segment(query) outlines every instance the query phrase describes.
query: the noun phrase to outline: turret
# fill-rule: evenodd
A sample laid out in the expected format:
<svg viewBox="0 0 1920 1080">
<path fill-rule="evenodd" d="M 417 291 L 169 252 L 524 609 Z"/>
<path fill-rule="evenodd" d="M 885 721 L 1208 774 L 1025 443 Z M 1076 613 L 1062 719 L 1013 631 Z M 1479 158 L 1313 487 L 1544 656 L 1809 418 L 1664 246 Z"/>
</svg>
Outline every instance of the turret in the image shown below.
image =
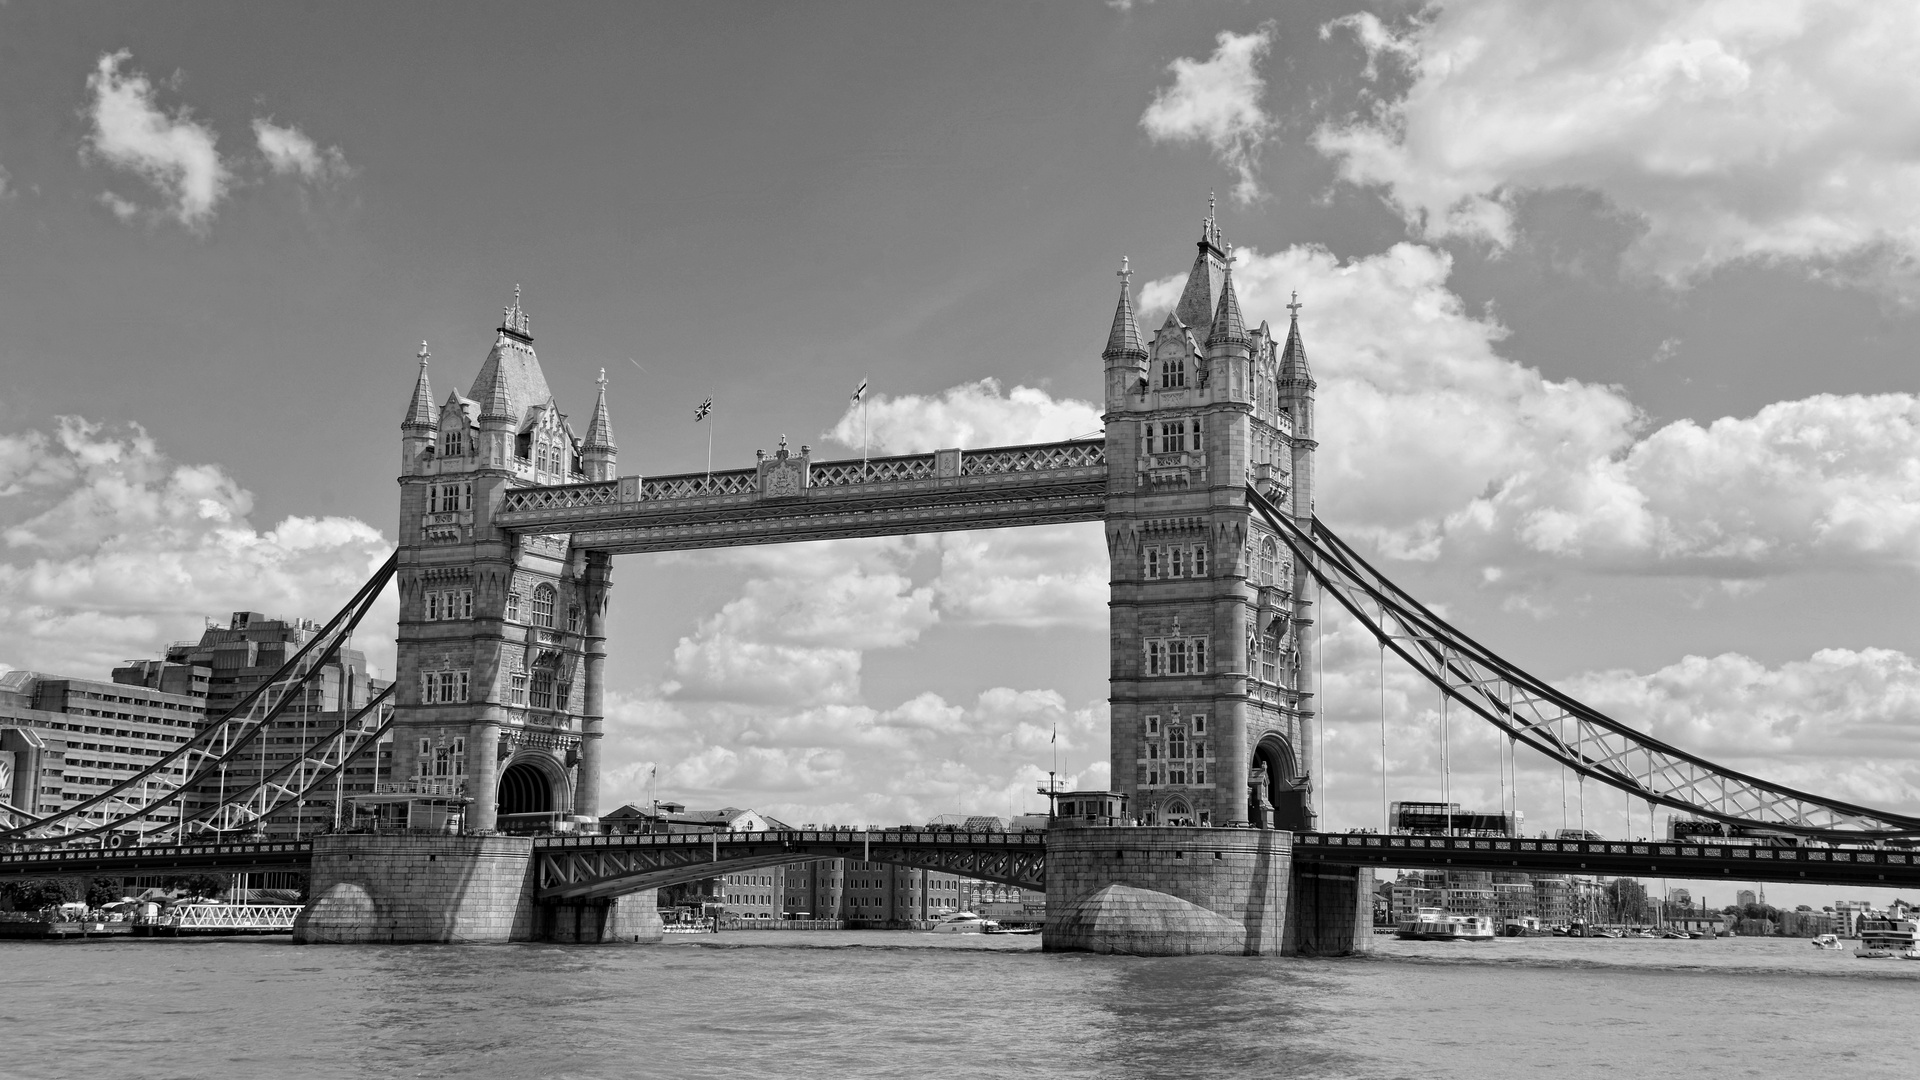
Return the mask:
<svg viewBox="0 0 1920 1080">
<path fill-rule="evenodd" d="M 1117 275 L 1122 279 L 1122 288 L 1106 346 L 1102 353 L 1106 374 L 1107 407 L 1111 409 L 1121 406 L 1146 375 L 1148 354 L 1136 320 L 1130 290 L 1130 265 L 1123 255 L 1122 266 Z"/>
<path fill-rule="evenodd" d="M 598 378 L 599 389 L 593 415 L 581 449 L 582 462 L 587 479 L 597 481 L 615 480 L 617 448 L 611 430 L 606 397 L 607 378 L 603 367 Z"/>
<path fill-rule="evenodd" d="M 419 366 L 416 384 L 407 413 L 401 425 L 402 437 L 402 474 L 410 474 L 417 470 L 425 453 L 433 447 L 436 436 L 437 424 L 427 369 L 430 353 L 424 340 L 417 355 Z"/>
<path fill-rule="evenodd" d="M 1206 340 L 1207 381 L 1218 388 L 1218 392 L 1235 400 L 1245 400 L 1247 396 L 1251 344 L 1233 285 L 1230 257 L 1223 278 L 1219 301 L 1211 320 L 1211 327 Z"/>
<path fill-rule="evenodd" d="M 515 454 L 515 437 L 528 400 L 516 401 L 512 376 L 524 364 L 515 362 L 521 349 L 531 356 L 530 322 L 520 303 L 520 287 L 516 284 L 513 304 L 503 310 L 503 320 L 497 331 L 496 341 L 477 377 L 470 396 L 480 403 L 478 423 L 481 463 L 496 468 L 510 468 Z M 532 400 L 545 400 L 545 385 L 542 379 L 539 398 Z M 531 397 L 523 392 L 522 399 Z"/>
<path fill-rule="evenodd" d="M 1293 510 L 1296 520 L 1309 525 L 1313 514 L 1313 452 L 1317 445 L 1314 434 L 1314 392 L 1317 385 L 1311 374 L 1298 323 L 1299 305 L 1296 292 L 1288 307 L 1291 313 L 1289 332 L 1282 351 L 1279 366 L 1277 395 L 1279 407 L 1290 415 L 1292 424 Z"/>
</svg>

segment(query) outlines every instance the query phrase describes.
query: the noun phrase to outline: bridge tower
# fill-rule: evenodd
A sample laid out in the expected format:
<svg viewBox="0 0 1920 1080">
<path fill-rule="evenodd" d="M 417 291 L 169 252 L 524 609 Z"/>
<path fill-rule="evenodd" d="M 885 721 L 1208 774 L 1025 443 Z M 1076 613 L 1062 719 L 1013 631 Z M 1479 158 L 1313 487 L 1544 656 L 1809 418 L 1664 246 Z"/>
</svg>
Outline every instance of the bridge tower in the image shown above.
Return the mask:
<svg viewBox="0 0 1920 1080">
<path fill-rule="evenodd" d="M 1114 790 L 1125 793 L 1141 823 L 1309 829 L 1314 702 L 1311 690 L 1312 608 L 1305 568 L 1292 566 L 1287 546 L 1251 513 L 1245 492 L 1249 484 L 1302 521 L 1312 516 L 1313 392 L 1295 306 L 1284 347 L 1265 323 L 1248 329 L 1233 285 L 1231 251 L 1211 213 L 1205 220 L 1184 292 L 1149 343 L 1140 334 L 1124 264 L 1121 294 L 1103 356 L 1109 496 L 1106 535 L 1111 563 L 1111 764 Z"/>
<path fill-rule="evenodd" d="M 578 438 L 548 389 L 517 288 L 469 394 L 450 393 L 436 408 L 428 379 L 426 345 L 421 345 L 419 377 L 402 427 L 397 694 L 393 781 L 420 801 L 465 795 L 468 831 L 493 831 L 504 813 L 556 813 L 597 817 L 605 606 L 610 582 L 610 555 L 571 549 L 567 535 L 517 537 L 492 526 L 491 519 L 509 488 L 614 478 L 617 452 L 608 418 L 604 375 L 586 438 Z"/>
</svg>

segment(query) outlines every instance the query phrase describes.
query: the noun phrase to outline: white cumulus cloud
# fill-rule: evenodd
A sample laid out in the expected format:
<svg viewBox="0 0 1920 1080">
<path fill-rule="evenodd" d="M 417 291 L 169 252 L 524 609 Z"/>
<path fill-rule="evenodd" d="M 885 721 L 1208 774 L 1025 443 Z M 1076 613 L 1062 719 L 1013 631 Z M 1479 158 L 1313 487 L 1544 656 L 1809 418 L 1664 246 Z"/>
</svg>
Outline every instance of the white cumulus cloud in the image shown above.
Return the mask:
<svg viewBox="0 0 1920 1080">
<path fill-rule="evenodd" d="M 892 397 L 877 393 L 869 394 L 865 406 L 852 405 L 823 437 L 853 450 L 863 446 L 863 438 L 873 454 L 916 454 L 949 447 L 969 448 L 1060 441 L 1103 431 L 1100 410 L 1090 403 L 1053 396 L 1043 389 L 1018 386 L 1004 393 L 998 380 L 988 378 L 927 395 L 908 394 Z"/>
<path fill-rule="evenodd" d="M 1269 23 L 1248 34 L 1219 33 L 1214 53 L 1205 60 L 1179 57 L 1167 66 L 1174 82 L 1160 89 L 1141 117 L 1140 123 L 1154 141 L 1203 142 L 1238 177 L 1232 194 L 1239 203 L 1251 203 L 1262 195 L 1257 176 L 1258 153 L 1275 126 L 1262 101 L 1267 84 L 1258 69 L 1273 45 L 1274 29 Z"/>
<path fill-rule="evenodd" d="M 251 524 L 252 497 L 218 466 L 175 463 L 137 426 L 115 433 L 79 418 L 61 418 L 53 432 L 0 433 L 0 665 L 101 679 L 120 660 L 157 656 L 170 641 L 197 637 L 204 616 L 222 617 L 233 610 L 259 610 L 291 617 L 330 618 L 386 558 L 392 546 L 376 529 L 354 519 L 290 517 L 268 530 Z M 367 618 L 357 642 L 382 669 L 390 671 L 395 608 L 390 594 Z"/>
<path fill-rule="evenodd" d="M 92 154 L 108 164 L 141 178 L 171 203 L 161 213 L 192 229 L 205 229 L 230 184 L 230 173 L 215 147 L 217 136 L 211 128 L 195 121 L 185 106 L 169 113 L 156 103 L 154 83 L 142 72 L 122 69 L 132 55 L 125 50 L 101 55 L 86 83 L 93 97 L 86 112 L 91 125 L 88 146 Z M 128 219 L 130 202 L 114 195 L 107 203 L 117 216 Z"/>
<path fill-rule="evenodd" d="M 316 182 L 349 176 L 353 172 L 339 147 L 320 147 L 311 137 L 293 125 L 281 126 L 267 119 L 255 118 L 252 125 L 258 147 L 269 168 L 276 174 L 291 175 Z"/>
<path fill-rule="evenodd" d="M 1359 117 L 1322 126 L 1314 142 L 1356 184 L 1379 187 L 1422 236 L 1474 235 L 1502 245 L 1512 240 L 1514 199 L 1528 192 L 1573 187 L 1597 191 L 1645 227 L 1628 253 L 1629 264 L 1678 284 L 1742 259 L 1792 260 L 1827 269 L 1840 262 L 1911 294 L 1920 241 L 1920 92 L 1920 7 L 1863 0 L 1693 0 L 1681 3 L 1540 4 L 1524 0 L 1441 0 L 1401 25 L 1387 25 L 1368 12 L 1345 17 L 1324 28 L 1351 30 L 1367 51 L 1369 75 L 1385 60 L 1400 78 Z"/>
</svg>

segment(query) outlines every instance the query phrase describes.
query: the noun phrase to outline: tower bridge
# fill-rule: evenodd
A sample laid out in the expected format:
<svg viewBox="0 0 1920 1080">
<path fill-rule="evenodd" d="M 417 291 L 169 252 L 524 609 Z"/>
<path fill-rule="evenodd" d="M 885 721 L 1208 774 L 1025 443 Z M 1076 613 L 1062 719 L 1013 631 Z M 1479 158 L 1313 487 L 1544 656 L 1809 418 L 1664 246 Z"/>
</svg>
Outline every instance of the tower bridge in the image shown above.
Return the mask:
<svg viewBox="0 0 1920 1080">
<path fill-rule="evenodd" d="M 142 864 L 233 866 L 251 859 L 297 860 L 313 870 L 315 897 L 297 931 L 303 941 L 633 940 L 658 936 L 652 889 L 733 869 L 844 855 L 855 841 L 871 858 L 1048 888 L 1047 947 L 1157 952 L 1337 952 L 1365 946 L 1372 866 L 1449 864 L 1527 868 L 1689 866 L 1761 880 L 1913 881 L 1907 856 L 1771 859 L 1684 847 L 1620 851 L 1370 837 L 1358 844 L 1318 831 L 1311 768 L 1320 715 L 1311 678 L 1318 597 L 1326 593 L 1445 694 L 1513 738 L 1582 775 L 1700 817 L 1837 841 L 1920 836 L 1920 820 L 1843 803 L 1735 772 L 1648 737 L 1565 696 L 1450 626 L 1377 571 L 1314 516 L 1315 392 L 1295 301 L 1284 334 L 1243 317 L 1217 221 L 1207 218 L 1180 300 L 1150 336 L 1138 325 L 1126 264 L 1101 359 L 1104 429 L 1101 438 L 826 462 L 784 440 L 746 467 L 668 476 L 621 475 L 604 372 L 583 436 L 549 391 L 517 288 L 468 391 L 434 395 L 425 344 L 401 429 L 398 544 L 393 560 L 268 684 L 174 753 L 105 792 L 48 818 L 0 805 L 0 875 Z M 795 833 L 683 837 L 597 837 L 613 556 L 714 547 L 1095 520 L 1103 522 L 1110 576 L 1110 763 L 1119 825 L 1057 820 L 1045 836 Z M 249 746 L 353 630 L 389 579 L 400 593 L 394 690 L 248 789 L 158 824 L 154 808 L 194 790 Z M 332 833 L 297 851 L 191 841 L 243 834 L 307 796 L 390 732 L 395 773 L 378 797 L 439 833 Z M 502 817 L 565 818 L 581 836 L 502 836 Z"/>
</svg>

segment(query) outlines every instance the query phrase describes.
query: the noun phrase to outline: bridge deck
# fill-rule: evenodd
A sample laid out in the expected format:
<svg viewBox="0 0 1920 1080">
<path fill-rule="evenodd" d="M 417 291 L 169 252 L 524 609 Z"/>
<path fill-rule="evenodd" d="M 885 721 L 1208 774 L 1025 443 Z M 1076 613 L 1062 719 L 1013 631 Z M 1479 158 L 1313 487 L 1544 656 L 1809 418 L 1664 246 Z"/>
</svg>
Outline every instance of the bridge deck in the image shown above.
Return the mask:
<svg viewBox="0 0 1920 1080">
<path fill-rule="evenodd" d="M 1298 833 L 1293 841 L 1295 860 L 1408 868 L 1443 868 L 1630 876 L 1899 886 L 1920 885 L 1920 852 L 1889 848 L 1773 847 L 1655 841 L 1591 841 L 1358 834 Z"/>
<path fill-rule="evenodd" d="M 266 869 L 299 869 L 311 864 L 312 841 L 276 841 L 234 844 L 149 845 L 115 849 L 93 848 L 59 848 L 0 853 L 0 877 L 45 876 L 68 874 L 128 875 L 180 870 L 198 871 L 228 869 L 255 871 Z"/>
<path fill-rule="evenodd" d="M 594 835 L 536 838 L 537 896 L 544 900 L 607 897 L 740 871 L 806 860 L 852 858 L 903 865 L 1035 889 L 1044 889 L 1045 834 L 924 831 L 829 831 L 797 830 L 776 832 Z"/>
<path fill-rule="evenodd" d="M 1103 441 L 1084 440 L 973 451 L 952 450 L 901 457 L 814 463 L 792 458 L 792 486 L 771 484 L 772 470 L 751 469 L 650 479 L 627 477 L 615 480 L 510 491 L 492 521 L 498 527 L 528 534 L 572 534 L 574 547 L 627 553 L 1102 520 L 1106 511 L 1107 472 Z"/>
</svg>

